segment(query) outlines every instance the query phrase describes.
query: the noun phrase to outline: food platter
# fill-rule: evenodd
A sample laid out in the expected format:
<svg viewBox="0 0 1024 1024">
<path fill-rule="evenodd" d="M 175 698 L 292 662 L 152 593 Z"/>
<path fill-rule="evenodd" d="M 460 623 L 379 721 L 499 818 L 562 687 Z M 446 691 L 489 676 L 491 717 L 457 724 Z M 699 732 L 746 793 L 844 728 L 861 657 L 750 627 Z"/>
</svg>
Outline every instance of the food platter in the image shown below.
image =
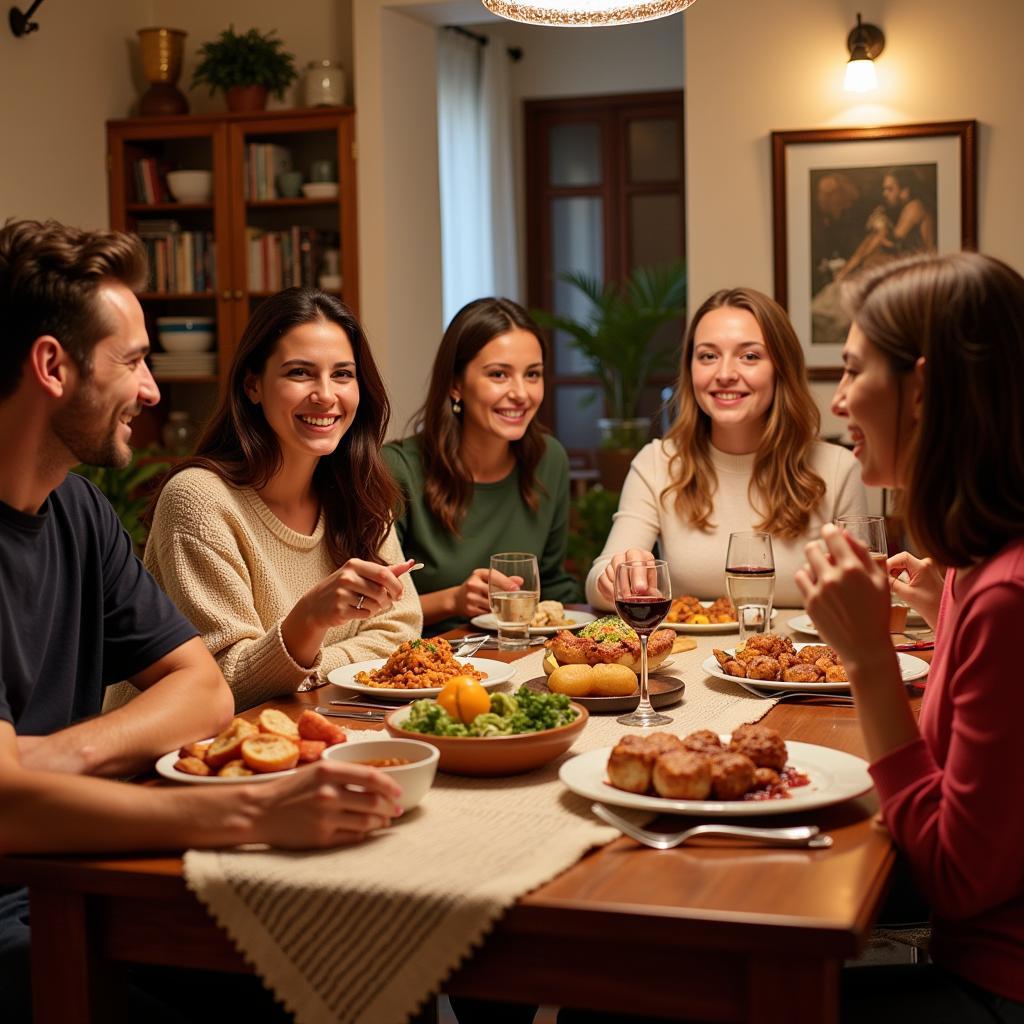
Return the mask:
<svg viewBox="0 0 1024 1024">
<path fill-rule="evenodd" d="M 732 676 L 726 673 L 713 655 L 703 661 L 701 667 L 708 675 L 749 688 L 767 691 L 785 690 L 812 693 L 844 693 L 849 691 L 849 682 L 793 682 L 782 680 L 763 680 Z M 929 671 L 928 663 L 919 658 L 902 653 L 897 653 L 902 679 L 906 683 L 923 678 Z M 795 643 L 794 647 L 798 650 L 808 646 L 817 646 L 809 643 Z M 736 648 L 726 648 L 727 653 L 734 654 Z"/>
<path fill-rule="evenodd" d="M 818 745 L 787 741 L 788 762 L 809 777 L 810 784 L 791 789 L 788 797 L 782 799 L 751 801 L 690 801 L 635 794 L 613 788 L 607 779 L 606 765 L 612 748 L 606 747 L 589 751 L 572 758 L 561 766 L 559 776 L 564 785 L 579 796 L 607 804 L 661 813 L 726 817 L 755 817 L 794 813 L 834 805 L 864 794 L 872 788 L 867 763 L 854 755 Z"/>
<path fill-rule="evenodd" d="M 597 616 L 589 612 L 569 609 L 564 610 L 565 617 L 571 620 L 571 624 L 564 626 L 552 626 L 530 627 L 529 631 L 530 635 L 539 636 L 554 635 L 564 629 L 573 630 L 596 620 Z M 498 622 L 492 612 L 474 617 L 470 620 L 472 625 L 480 629 L 496 632 L 498 628 Z"/>
<path fill-rule="evenodd" d="M 633 711 L 637 706 L 639 699 L 638 692 L 627 696 L 573 696 L 572 701 L 586 708 L 592 714 L 618 713 Z M 671 706 L 681 700 L 685 689 L 684 681 L 671 676 L 651 675 L 648 680 L 650 698 L 653 708 L 662 708 Z M 546 679 L 541 676 L 527 681 L 524 685 L 538 693 L 550 693 Z"/>
<path fill-rule="evenodd" d="M 256 773 L 245 776 L 199 776 L 179 771 L 174 766 L 180 757 L 180 750 L 176 749 L 161 756 L 155 764 L 155 771 L 161 776 L 172 781 L 193 784 L 229 785 L 266 782 L 294 774 L 299 768 L 293 768 L 275 772 Z"/>
<path fill-rule="evenodd" d="M 361 672 L 368 672 L 384 667 L 387 659 L 374 659 L 335 668 L 328 675 L 329 682 L 346 690 L 371 695 L 387 701 L 403 702 L 436 696 L 443 687 L 430 687 L 406 689 L 370 686 L 356 681 L 355 676 Z M 513 666 L 493 659 L 470 657 L 457 660 L 462 664 L 467 664 L 486 675 L 480 684 L 489 689 L 504 683 L 513 676 Z"/>
<path fill-rule="evenodd" d="M 667 628 L 679 633 L 690 635 L 720 634 L 727 633 L 738 633 L 739 627 L 739 622 L 734 620 L 729 622 L 704 624 L 702 623 L 692 624 L 677 622 L 663 622 L 660 628 Z M 775 620 L 777 610 L 773 608 L 771 615 L 771 623 Z M 712 602 L 704 601 L 700 603 L 706 608 L 710 606 Z"/>
</svg>

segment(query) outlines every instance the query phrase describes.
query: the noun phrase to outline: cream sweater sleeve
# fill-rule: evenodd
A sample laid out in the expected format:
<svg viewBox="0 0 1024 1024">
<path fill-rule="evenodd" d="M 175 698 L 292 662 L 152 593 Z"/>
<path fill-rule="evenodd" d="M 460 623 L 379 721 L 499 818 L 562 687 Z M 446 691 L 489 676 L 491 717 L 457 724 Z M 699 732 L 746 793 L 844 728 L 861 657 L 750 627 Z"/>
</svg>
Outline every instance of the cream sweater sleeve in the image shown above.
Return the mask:
<svg viewBox="0 0 1024 1024">
<path fill-rule="evenodd" d="M 198 629 L 208 650 L 213 654 L 235 696 L 236 708 L 241 710 L 295 690 L 302 681 L 319 668 L 320 660 L 308 667 L 296 663 L 283 644 L 279 619 L 265 629 L 255 603 L 260 587 L 250 574 L 249 564 L 260 564 L 257 559 L 243 557 L 244 531 L 232 528 L 236 516 L 231 506 L 184 474 L 172 478 L 159 500 L 143 561 L 178 607 Z"/>
<path fill-rule="evenodd" d="M 403 595 L 388 611 L 372 618 L 359 621 L 357 631 L 352 635 L 335 641 L 330 633 L 322 649 L 322 660 L 317 674 L 319 682 L 327 682 L 326 675 L 335 667 L 365 660 L 388 657 L 397 646 L 406 641 L 418 638 L 422 631 L 422 614 L 420 602 L 410 572 L 402 577 Z M 390 566 L 405 560 L 393 526 L 380 549 L 381 559 Z"/>
<path fill-rule="evenodd" d="M 597 581 L 613 555 L 622 553 L 631 548 L 653 551 L 662 530 L 660 493 L 664 486 L 663 479 L 667 474 L 667 462 L 660 440 L 647 444 L 634 458 L 623 486 L 618 509 L 613 518 L 613 524 L 601 555 L 595 560 L 586 580 L 586 598 L 589 604 L 600 609 L 611 609 L 612 605 L 603 599 L 597 589 Z"/>
</svg>

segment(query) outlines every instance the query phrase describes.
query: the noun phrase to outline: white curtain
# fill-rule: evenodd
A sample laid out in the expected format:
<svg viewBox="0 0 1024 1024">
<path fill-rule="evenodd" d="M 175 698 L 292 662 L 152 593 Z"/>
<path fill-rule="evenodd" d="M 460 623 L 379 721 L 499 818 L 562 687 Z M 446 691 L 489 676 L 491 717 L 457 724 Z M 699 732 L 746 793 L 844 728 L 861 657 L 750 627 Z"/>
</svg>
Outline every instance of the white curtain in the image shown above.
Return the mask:
<svg viewBox="0 0 1024 1024">
<path fill-rule="evenodd" d="M 485 46 L 460 34 L 440 29 L 438 85 L 439 162 L 441 201 L 443 303 L 446 324 L 467 301 L 491 294 L 519 298 L 518 249 L 516 233 L 515 192 L 509 90 L 509 60 L 504 46 L 495 43 Z"/>
</svg>

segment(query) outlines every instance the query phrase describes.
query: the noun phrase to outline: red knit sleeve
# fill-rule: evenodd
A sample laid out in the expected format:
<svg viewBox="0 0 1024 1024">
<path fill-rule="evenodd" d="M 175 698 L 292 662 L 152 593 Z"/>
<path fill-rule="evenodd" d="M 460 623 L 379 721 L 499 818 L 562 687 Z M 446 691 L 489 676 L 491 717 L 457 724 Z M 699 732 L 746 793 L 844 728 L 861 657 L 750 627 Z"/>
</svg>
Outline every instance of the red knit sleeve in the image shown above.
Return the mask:
<svg viewBox="0 0 1024 1024">
<path fill-rule="evenodd" d="M 1024 580 L 1001 581 L 969 596 L 963 607 L 946 622 L 951 648 L 945 680 L 930 679 L 929 686 L 939 688 L 934 696 L 943 702 L 938 719 L 948 731 L 944 760 L 941 745 L 919 740 L 889 753 L 871 767 L 889 829 L 908 860 L 917 881 L 936 913 L 948 919 L 971 917 L 1024 891 L 1024 817 L 1018 806 L 1024 788 L 1024 665 L 1021 623 L 1024 612 Z"/>
</svg>

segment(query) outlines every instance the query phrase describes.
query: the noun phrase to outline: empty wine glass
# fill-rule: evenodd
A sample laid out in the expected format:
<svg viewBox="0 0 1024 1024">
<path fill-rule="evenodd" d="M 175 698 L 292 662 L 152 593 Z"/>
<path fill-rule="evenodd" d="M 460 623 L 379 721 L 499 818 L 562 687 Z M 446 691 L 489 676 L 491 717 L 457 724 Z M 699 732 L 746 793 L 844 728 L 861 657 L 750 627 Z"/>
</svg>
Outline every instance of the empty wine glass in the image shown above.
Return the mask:
<svg viewBox="0 0 1024 1024">
<path fill-rule="evenodd" d="M 872 560 L 881 567 L 888 577 L 888 548 L 884 515 L 850 515 L 837 518 L 835 524 L 867 548 Z M 908 609 L 906 605 L 895 596 L 890 589 L 890 633 L 901 633 L 905 627 Z"/>
<path fill-rule="evenodd" d="M 529 625 L 536 611 L 540 588 L 538 565 L 536 555 L 522 552 L 511 552 L 493 555 L 490 560 L 489 589 L 490 607 L 498 625 L 498 650 L 521 650 L 527 648 L 529 641 Z M 512 576 L 521 581 L 517 589 L 510 588 L 509 580 Z"/>
<path fill-rule="evenodd" d="M 620 618 L 638 633 L 641 646 L 640 699 L 635 711 L 616 720 L 624 726 L 649 727 L 671 723 L 672 718 L 654 711 L 649 698 L 647 646 L 649 636 L 662 623 L 671 605 L 671 585 L 668 565 L 664 560 L 624 561 L 616 569 L 614 594 L 615 606 Z"/>
</svg>

